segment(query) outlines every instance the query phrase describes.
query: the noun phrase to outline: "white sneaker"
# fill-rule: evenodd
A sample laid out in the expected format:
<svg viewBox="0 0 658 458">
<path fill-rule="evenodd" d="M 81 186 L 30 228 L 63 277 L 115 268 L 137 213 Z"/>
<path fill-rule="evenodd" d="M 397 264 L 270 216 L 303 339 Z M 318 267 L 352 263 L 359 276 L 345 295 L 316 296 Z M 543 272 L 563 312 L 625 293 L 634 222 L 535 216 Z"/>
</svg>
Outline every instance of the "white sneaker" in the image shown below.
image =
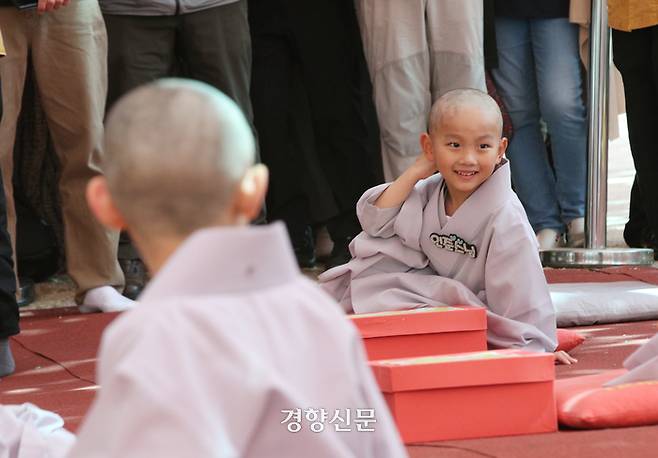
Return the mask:
<svg viewBox="0 0 658 458">
<path fill-rule="evenodd" d="M 558 231 L 554 229 L 547 228 L 543 229 L 536 233 L 536 236 L 539 244 L 540 250 L 546 250 L 555 248 L 559 246 L 560 242 L 561 235 Z"/>
<path fill-rule="evenodd" d="M 584 230 L 585 232 L 585 219 L 582 217 L 574 219 L 567 224 L 567 245 L 570 247 L 584 247 L 585 237 Z"/>
<path fill-rule="evenodd" d="M 83 302 L 79 307 L 80 313 L 105 312 L 116 312 L 125 311 L 134 308 L 138 303 L 120 294 L 117 290 L 110 286 L 102 286 L 87 291 L 84 298 Z"/>
</svg>

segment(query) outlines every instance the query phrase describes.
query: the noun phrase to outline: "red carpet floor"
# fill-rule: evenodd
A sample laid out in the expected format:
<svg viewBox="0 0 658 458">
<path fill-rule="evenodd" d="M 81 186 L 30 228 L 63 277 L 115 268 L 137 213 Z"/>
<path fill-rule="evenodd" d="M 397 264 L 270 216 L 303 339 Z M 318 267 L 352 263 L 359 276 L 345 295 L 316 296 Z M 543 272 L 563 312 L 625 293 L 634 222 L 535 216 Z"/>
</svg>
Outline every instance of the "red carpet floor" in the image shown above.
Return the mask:
<svg viewBox="0 0 658 458">
<path fill-rule="evenodd" d="M 11 404 L 30 402 L 63 415 L 69 429 L 75 431 L 92 400 L 97 387 L 95 381 L 95 357 L 102 331 L 117 315 L 101 314 L 80 315 L 73 309 L 56 309 L 23 313 L 22 322 L 22 333 L 11 340 L 17 363 L 16 374 L 0 380 L 0 403 Z M 412 458 L 437 457 L 492 457 L 509 458 L 543 457 L 552 458 L 565 456 L 605 458 L 648 457 L 658 456 L 656 449 L 658 426 L 592 431 L 561 431 L 557 433 L 421 444 L 407 447 Z M 620 368 L 625 357 L 647 338 L 658 332 L 658 321 L 638 322 L 575 328 L 589 338 L 572 353 L 580 362 L 573 366 L 559 366 L 556 373 L 559 378 L 590 374 L 607 369 Z M 648 269 L 618 268 L 599 271 L 568 270 L 547 270 L 549 282 L 586 281 L 616 281 L 634 279 L 658 284 L 658 270 Z"/>
<path fill-rule="evenodd" d="M 117 314 L 101 314 L 81 315 L 74 309 L 54 309 L 29 312 L 23 315 L 21 321 L 21 334 L 12 338 L 11 343 L 18 369 L 12 376 L 0 379 L 0 404 L 15 404 L 30 402 L 42 408 L 59 413 L 65 419 L 67 429 L 75 431 L 93 399 L 97 386 L 95 382 L 95 370 L 96 354 L 103 329 L 115 318 Z"/>
<path fill-rule="evenodd" d="M 588 269 L 545 269 L 545 275 L 549 283 L 599 282 L 628 281 L 641 281 L 658 285 L 658 269 L 651 267 L 610 267 L 612 268 Z"/>
</svg>

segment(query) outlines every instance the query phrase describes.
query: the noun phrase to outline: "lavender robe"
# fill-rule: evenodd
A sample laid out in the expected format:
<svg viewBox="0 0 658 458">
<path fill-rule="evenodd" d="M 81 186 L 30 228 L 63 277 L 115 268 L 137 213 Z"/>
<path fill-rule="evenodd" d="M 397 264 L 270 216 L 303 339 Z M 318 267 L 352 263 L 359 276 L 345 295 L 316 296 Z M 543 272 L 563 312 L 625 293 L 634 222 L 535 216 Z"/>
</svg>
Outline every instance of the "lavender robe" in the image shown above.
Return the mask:
<svg viewBox="0 0 658 458">
<path fill-rule="evenodd" d="M 203 230 L 192 236 L 173 256 L 144 292 L 140 306 L 117 319 L 103 335 L 99 361 L 99 377 L 101 390 L 83 424 L 70 458 L 129 457 L 280 457 L 287 456 L 328 457 L 399 457 L 407 456 L 366 361 L 359 336 L 335 302 L 300 274 L 282 224 L 266 227 L 228 228 Z M 288 432 L 284 410 L 323 408 L 331 415 L 337 410 L 351 409 L 353 422 L 351 432 L 338 432 L 328 418 L 323 432 L 311 432 L 305 419 L 300 432 Z M 358 432 L 354 417 L 357 409 L 376 409 L 375 432 Z"/>
<path fill-rule="evenodd" d="M 380 209 L 373 204 L 389 184 L 384 184 L 366 191 L 357 204 L 357 211 L 363 230 L 350 244 L 353 260 L 324 273 L 319 277 L 322 288 L 339 301 L 347 312 L 368 313 L 426 306 L 466 304 L 484 306 L 488 308 L 488 343 L 493 348 L 522 348 L 539 351 L 554 351 L 557 345 L 555 314 L 538 254 L 537 242 L 520 202 L 511 188 L 509 164 L 506 160 L 460 207 L 451 218 L 445 215 L 443 178 L 438 174 L 419 182 L 403 204 L 396 208 Z"/>
<path fill-rule="evenodd" d="M 60 416 L 52 412 L 43 410 L 29 403 L 18 405 L 0 405 L 0 458 L 59 458 L 64 457 L 69 448 L 73 445 L 75 439 L 74 435 L 63 428 L 64 422 Z"/>
<path fill-rule="evenodd" d="M 658 381 L 658 333 L 656 335 L 630 355 L 624 362 L 624 367 L 630 371 L 606 383 L 606 386 L 613 386 L 623 384 L 646 381 Z"/>
</svg>

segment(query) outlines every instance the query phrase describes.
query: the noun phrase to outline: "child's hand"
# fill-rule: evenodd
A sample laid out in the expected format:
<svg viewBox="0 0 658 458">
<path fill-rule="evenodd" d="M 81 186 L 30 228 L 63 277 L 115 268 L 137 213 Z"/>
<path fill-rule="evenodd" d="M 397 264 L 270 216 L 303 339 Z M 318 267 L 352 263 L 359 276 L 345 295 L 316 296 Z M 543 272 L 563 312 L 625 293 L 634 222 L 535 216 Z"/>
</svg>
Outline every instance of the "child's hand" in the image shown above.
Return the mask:
<svg viewBox="0 0 658 458">
<path fill-rule="evenodd" d="M 408 170 L 416 179 L 418 181 L 429 177 L 437 172 L 436 166 L 434 162 L 429 160 L 424 154 L 420 154 L 416 160 L 415 163 L 410 166 Z"/>
<path fill-rule="evenodd" d="M 432 175 L 437 171 L 434 163 L 426 158 L 422 153 L 411 166 L 406 169 L 404 173 L 397 178 L 378 198 L 375 202 L 375 206 L 379 208 L 390 208 L 398 206 L 404 203 L 413 189 L 417 182 Z"/>
<path fill-rule="evenodd" d="M 557 364 L 561 364 L 570 365 L 578 362 L 578 360 L 569 355 L 567 352 L 563 351 L 557 351 L 554 353 L 555 359 L 555 363 Z"/>
</svg>

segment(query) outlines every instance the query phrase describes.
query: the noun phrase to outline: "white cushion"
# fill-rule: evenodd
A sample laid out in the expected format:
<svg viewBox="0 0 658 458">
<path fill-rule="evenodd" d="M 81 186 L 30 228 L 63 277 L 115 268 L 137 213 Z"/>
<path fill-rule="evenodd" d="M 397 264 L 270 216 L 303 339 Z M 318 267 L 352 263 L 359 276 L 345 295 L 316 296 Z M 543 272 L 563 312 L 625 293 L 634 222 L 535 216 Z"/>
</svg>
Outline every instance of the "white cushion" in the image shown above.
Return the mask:
<svg viewBox="0 0 658 458">
<path fill-rule="evenodd" d="M 557 317 L 557 326 L 562 327 L 631 321 L 658 319 L 658 286 L 638 281 L 627 282 L 581 283 L 561 283 L 549 284 L 549 289 Z"/>
</svg>

